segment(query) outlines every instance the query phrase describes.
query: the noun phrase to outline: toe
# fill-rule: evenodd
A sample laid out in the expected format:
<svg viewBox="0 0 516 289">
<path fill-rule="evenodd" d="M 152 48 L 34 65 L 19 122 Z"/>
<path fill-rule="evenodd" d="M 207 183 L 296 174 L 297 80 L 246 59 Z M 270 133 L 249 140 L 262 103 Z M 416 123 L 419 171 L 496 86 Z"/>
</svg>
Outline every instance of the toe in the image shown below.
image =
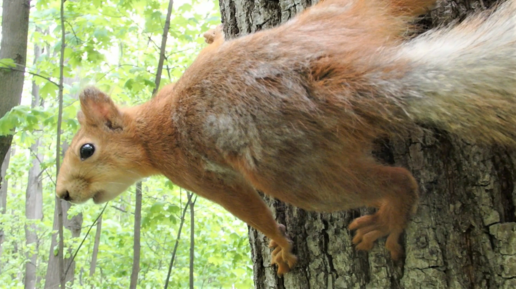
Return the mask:
<svg viewBox="0 0 516 289">
<path fill-rule="evenodd" d="M 353 221 L 348 227 L 349 230 L 355 230 L 362 227 L 368 226 L 375 223 L 376 221 L 376 216 L 374 215 L 367 215 L 358 218 Z"/>
</svg>

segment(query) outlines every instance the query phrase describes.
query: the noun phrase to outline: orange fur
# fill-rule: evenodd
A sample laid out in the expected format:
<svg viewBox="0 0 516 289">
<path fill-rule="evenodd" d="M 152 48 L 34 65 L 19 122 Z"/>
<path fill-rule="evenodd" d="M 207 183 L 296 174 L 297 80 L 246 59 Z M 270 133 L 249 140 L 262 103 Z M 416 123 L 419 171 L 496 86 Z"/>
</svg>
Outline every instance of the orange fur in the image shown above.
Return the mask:
<svg viewBox="0 0 516 289">
<path fill-rule="evenodd" d="M 406 0 L 325 0 L 280 27 L 225 42 L 220 27 L 205 34 L 206 41 L 212 44 L 205 48 L 176 84 L 163 88 L 150 102 L 131 108 L 119 108 L 103 93 L 93 88 L 86 89 L 81 96 L 81 127 L 66 155 L 57 183 L 57 195 L 73 202 L 83 202 L 91 198 L 98 203 L 114 198 L 138 178 L 161 173 L 174 183 L 220 205 L 270 238 L 273 250 L 273 263 L 278 264 L 278 274 L 288 272 L 298 260 L 291 252 L 292 244 L 285 234 L 284 227 L 277 224 L 256 191 L 260 190 L 266 194 L 307 210 L 330 212 L 365 206 L 379 209 L 374 215 L 361 217 L 352 222 L 349 228 L 357 231 L 353 241 L 360 250 L 369 250 L 377 238 L 388 236 L 386 246 L 395 260 L 404 252 L 397 241 L 417 205 L 418 190 L 416 181 L 406 169 L 379 165 L 370 154 L 372 141 L 382 135 L 396 133 L 412 125 L 398 99 L 383 96 L 377 85 L 370 81 L 369 75 L 381 75 L 378 81 L 400 78 L 409 69 L 403 60 L 380 65 L 378 59 L 384 59 L 378 51 L 393 48 L 400 44 L 410 26 L 406 23 L 433 5 L 433 0 L 410 1 Z M 80 160 L 80 149 L 86 143 L 92 143 L 97 149 L 91 158 Z"/>
</svg>

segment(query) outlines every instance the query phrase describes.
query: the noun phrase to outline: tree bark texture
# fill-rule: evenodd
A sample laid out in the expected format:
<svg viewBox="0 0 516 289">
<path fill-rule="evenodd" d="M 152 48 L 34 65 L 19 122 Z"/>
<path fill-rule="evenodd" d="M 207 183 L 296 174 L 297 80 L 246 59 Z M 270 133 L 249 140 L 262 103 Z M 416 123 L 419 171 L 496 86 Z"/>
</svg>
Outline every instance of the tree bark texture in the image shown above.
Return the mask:
<svg viewBox="0 0 516 289">
<path fill-rule="evenodd" d="M 516 153 L 500 147 L 481 147 L 429 127 L 423 127 L 405 139 L 379 140 L 375 155 L 384 163 L 408 168 L 418 181 L 420 188 L 420 202 L 418 211 L 410 223 L 402 240 L 406 255 L 401 262 L 393 262 L 384 246 L 384 240 L 379 241 L 369 253 L 356 251 L 351 241 L 353 236 L 346 228 L 354 218 L 373 211 L 364 209 L 330 214 L 308 212 L 266 197 L 265 198 L 279 223 L 286 225 L 287 231 L 294 243 L 294 252 L 299 258 L 297 266 L 283 277 L 276 277 L 276 268 L 270 265 L 269 240 L 251 227 L 249 233 L 254 269 L 255 288 L 516 288 L 516 224 L 515 209 Z M 225 32 L 229 39 L 278 25 L 318 1 L 298 0 L 265 1 L 221 0 L 220 5 Z M 463 19 L 465 15 L 492 6 L 493 2 L 456 0 L 452 1 L 441 1 L 430 14 L 423 18 L 421 24 L 429 28 L 458 19 Z"/>
<path fill-rule="evenodd" d="M 3 0 L 3 11 L 1 27 L 2 31 L 2 39 L 0 45 L 0 59 L 8 58 L 13 59 L 16 64 L 18 69 L 24 71 L 26 63 L 28 31 L 30 4 L 30 0 Z M 0 118 L 2 117 L 15 106 L 20 103 L 23 88 L 24 76 L 23 72 L 16 70 L 8 70 L 0 69 Z M 12 136 L 0 136 L 0 160 L 2 162 L 11 145 L 12 140 Z M 0 186 L 2 181 L 0 178 Z"/>
</svg>

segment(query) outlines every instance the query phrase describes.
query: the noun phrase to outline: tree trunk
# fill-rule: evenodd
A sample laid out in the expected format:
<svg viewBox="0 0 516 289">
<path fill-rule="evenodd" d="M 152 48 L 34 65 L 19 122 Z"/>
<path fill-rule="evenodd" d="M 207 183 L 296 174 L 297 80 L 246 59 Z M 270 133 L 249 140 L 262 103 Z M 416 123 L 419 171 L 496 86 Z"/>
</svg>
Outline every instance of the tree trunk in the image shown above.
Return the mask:
<svg viewBox="0 0 516 289">
<path fill-rule="evenodd" d="M 7 200 L 8 184 L 8 180 L 4 179 L 3 183 L 0 187 L 0 214 L 4 214 L 6 213 L 7 203 L 6 205 Z M 7 169 L 9 164 L 11 153 L 10 149 L 6 155 L 0 167 L 0 178 L 1 178 L 5 177 Z M 0 226 L 0 257 L 2 254 L 3 242 L 5 237 L 4 232 L 2 226 Z M 2 264 L 0 264 L 0 273 L 2 270 Z"/>
<path fill-rule="evenodd" d="M 430 128 L 425 128 L 406 139 L 379 140 L 376 156 L 385 163 L 406 167 L 413 173 L 420 186 L 420 202 L 418 211 L 411 221 L 402 241 L 407 256 L 401 262 L 393 262 L 384 246 L 384 240 L 377 242 L 370 253 L 356 251 L 351 242 L 353 235 L 346 229 L 351 220 L 370 211 L 364 210 L 325 214 L 309 212 L 266 198 L 277 220 L 286 226 L 288 234 L 294 242 L 294 252 L 300 258 L 294 270 L 281 277 L 276 276 L 276 269 L 270 265 L 269 240 L 251 228 L 249 234 L 254 266 L 255 288 L 516 288 L 516 225 L 515 208 L 516 154 L 499 147 L 481 147 L 469 144 L 460 139 Z M 231 37 L 247 34 L 282 23 L 317 1 L 303 0 L 256 1 L 233 0 L 220 0 L 220 6 L 226 34 Z M 453 21 L 493 3 L 458 0 L 454 2 L 441 2 L 435 10 L 421 23 L 429 27 Z"/>
<path fill-rule="evenodd" d="M 133 255 L 133 263 L 131 277 L 130 288 L 133 289 L 137 287 L 138 282 L 138 278 L 140 267 L 139 262 L 140 264 L 140 252 L 141 246 L 140 242 L 141 224 L 141 219 L 142 197 L 142 183 L 140 180 L 136 185 L 136 194 L 135 209 L 134 228 L 134 232 Z"/>
<path fill-rule="evenodd" d="M 194 288 L 194 271 L 195 249 L 195 206 L 194 208 L 197 198 L 196 196 L 194 200 L 194 201 L 190 203 L 190 235 L 189 266 L 189 288 L 192 289 Z"/>
<path fill-rule="evenodd" d="M 55 288 L 59 288 L 60 284 L 60 272 L 58 264 L 59 261 L 58 258 L 57 238 L 58 234 L 54 233 L 52 237 L 49 255 L 49 259 L 45 279 L 45 284 L 44 288 L 47 289 Z M 57 217 L 58 219 L 57 201 L 55 205 L 53 224 L 53 231 L 58 231 L 58 226 Z"/>
<path fill-rule="evenodd" d="M 45 289 L 59 288 L 60 284 L 60 274 L 58 268 L 58 257 L 55 253 L 58 243 L 57 238 L 57 234 L 53 234 L 52 237 L 48 266 L 45 279 Z M 68 219 L 67 213 L 72 204 L 62 201 L 64 228 L 68 229 L 72 233 L 72 238 L 76 238 L 80 236 L 82 227 L 83 218 L 82 213 L 75 216 L 70 219 Z M 75 248 L 68 247 L 68 252 L 63 255 L 70 257 L 64 259 L 64 272 L 70 267 L 65 278 L 66 282 L 73 281 L 74 277 L 75 261 L 72 261 L 73 251 Z M 57 231 L 58 227 L 57 218 L 57 208 L 54 211 L 54 219 L 53 230 Z"/>
<path fill-rule="evenodd" d="M 92 259 L 90 265 L 90 272 L 89 274 L 91 278 L 94 275 L 97 263 L 97 258 L 99 249 L 100 241 L 100 237 L 102 229 L 102 214 L 98 219 L 96 227 L 96 232 L 94 242 L 94 246 L 92 254 Z"/>
<path fill-rule="evenodd" d="M 58 234 L 53 234 L 50 249 L 48 265 L 45 280 L 45 289 L 59 288 L 60 284 L 59 260 L 57 253 L 56 255 L 58 242 L 57 238 Z M 67 212 L 71 206 L 70 202 L 60 201 L 62 206 L 63 216 L 63 226 L 71 232 L 72 238 L 76 238 L 80 236 L 82 227 L 83 218 L 81 213 L 68 220 Z M 66 282 L 73 281 L 74 277 L 75 261 L 71 260 L 74 252 L 72 252 L 74 248 L 68 247 L 68 254 L 62 254 L 69 257 L 64 259 L 64 271 L 68 270 L 65 279 Z M 58 231 L 58 216 L 57 203 L 54 212 L 53 231 Z M 67 144 L 63 144 L 62 154 L 66 153 Z"/>
<path fill-rule="evenodd" d="M 33 220 L 41 220 L 43 217 L 43 185 L 41 181 L 41 167 L 40 162 L 44 158 L 38 152 L 40 142 L 39 137 L 33 145 L 31 145 L 30 150 L 32 161 L 32 166 L 29 170 L 29 175 L 27 185 L 27 190 L 25 196 L 25 216 L 30 223 Z M 30 288 L 36 288 L 36 284 L 37 278 L 36 274 L 37 270 L 37 241 L 38 243 L 37 227 L 35 224 L 29 223 L 25 226 L 25 240 L 27 247 L 33 249 L 27 256 L 28 261 L 25 265 L 25 289 Z M 32 108 L 39 106 L 41 102 L 39 95 L 39 88 L 34 81 L 32 84 Z M 36 45 L 34 47 L 34 59 L 38 59 L 41 53 L 41 49 Z"/>
<path fill-rule="evenodd" d="M 29 171 L 28 183 L 26 193 L 26 215 L 27 223 L 25 227 L 26 239 L 27 248 L 31 251 L 26 255 L 28 260 L 25 265 L 25 288 L 35 288 L 37 275 L 36 276 L 37 268 L 37 244 L 38 240 L 37 233 L 37 227 L 33 222 L 42 218 L 42 203 L 43 205 L 42 194 L 41 169 L 38 160 L 34 157 L 32 164 L 32 166 Z M 30 150 L 35 154 L 38 154 L 39 139 L 32 145 Z"/>
<path fill-rule="evenodd" d="M 20 104 L 23 87 L 24 77 L 23 69 L 25 69 L 26 61 L 29 16 L 30 6 L 30 0 L 3 0 L 2 31 L 2 38 L 0 46 L 0 59 L 8 58 L 13 59 L 17 66 L 15 70 L 10 70 L 0 69 L 0 100 L 0 118 L 2 117 L 15 106 Z M 0 161 L 3 161 L 5 156 L 11 145 L 12 140 L 12 136 L 0 136 Z M 0 178 L 0 186 L 2 181 Z"/>
</svg>

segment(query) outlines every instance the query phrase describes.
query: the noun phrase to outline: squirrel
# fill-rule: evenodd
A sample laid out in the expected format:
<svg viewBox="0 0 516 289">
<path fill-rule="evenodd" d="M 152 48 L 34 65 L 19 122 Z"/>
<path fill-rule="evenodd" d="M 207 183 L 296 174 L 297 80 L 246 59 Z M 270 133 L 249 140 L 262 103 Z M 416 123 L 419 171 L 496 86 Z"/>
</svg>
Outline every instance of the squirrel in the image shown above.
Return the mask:
<svg viewBox="0 0 516 289">
<path fill-rule="evenodd" d="M 419 36 L 409 38 L 413 20 L 433 7 L 435 0 L 323 0 L 281 26 L 234 39 L 225 39 L 221 27 L 204 34 L 208 45 L 174 85 L 164 86 L 152 100 L 137 106 L 124 108 L 116 105 L 106 93 L 89 86 L 80 94 L 79 129 L 66 153 L 57 181 L 56 195 L 75 204 L 91 199 L 98 204 L 113 199 L 142 177 L 161 174 L 176 184 L 218 204 L 269 238 L 272 250 L 272 262 L 278 266 L 278 274 L 287 273 L 295 264 L 298 258 L 292 253 L 293 243 L 286 235 L 284 226 L 277 223 L 257 191 L 309 211 L 332 212 L 361 207 L 377 208 L 376 213 L 357 218 L 348 227 L 356 232 L 353 241 L 358 250 L 370 250 L 378 238 L 387 237 L 386 247 L 395 261 L 404 255 L 399 238 L 417 207 L 418 183 L 406 168 L 381 165 L 372 156 L 372 142 L 379 137 L 396 135 L 411 129 L 417 123 L 429 124 L 480 144 L 514 146 L 516 139 L 516 0 L 509 0 L 493 11 L 471 16 L 459 24 L 430 31 Z"/>
</svg>

